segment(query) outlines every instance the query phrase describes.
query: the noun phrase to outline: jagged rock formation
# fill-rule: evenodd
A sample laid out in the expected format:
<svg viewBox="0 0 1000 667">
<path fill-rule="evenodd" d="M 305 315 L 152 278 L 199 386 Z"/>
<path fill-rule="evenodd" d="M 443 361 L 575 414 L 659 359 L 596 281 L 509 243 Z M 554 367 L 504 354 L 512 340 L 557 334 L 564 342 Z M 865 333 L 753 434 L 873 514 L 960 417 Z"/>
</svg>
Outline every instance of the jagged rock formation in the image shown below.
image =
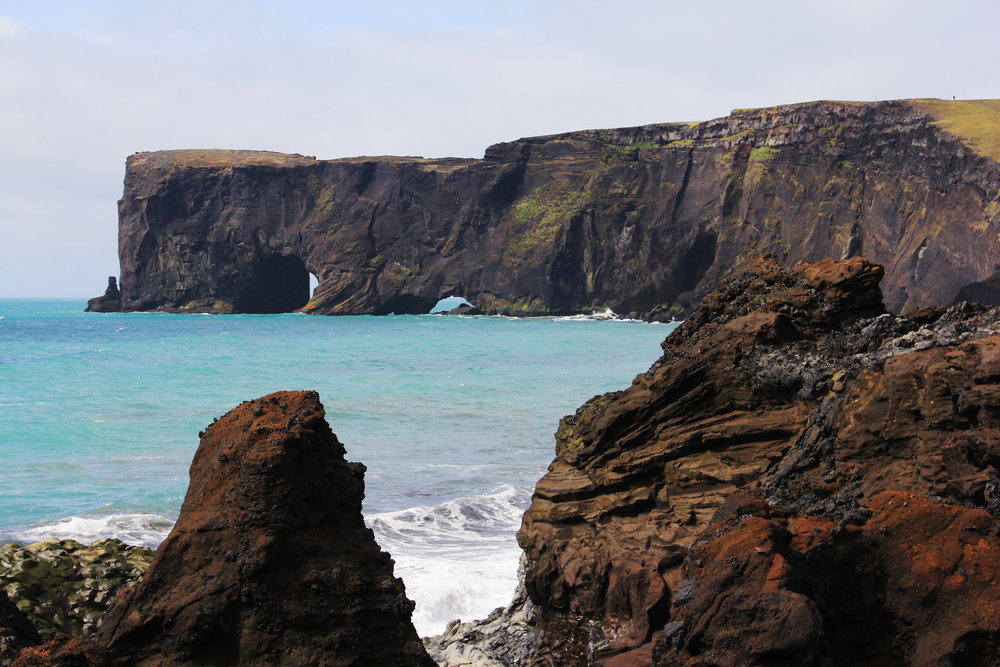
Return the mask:
<svg viewBox="0 0 1000 667">
<path fill-rule="evenodd" d="M 0 547 L 0 587 L 35 626 L 44 640 L 60 633 L 84 637 L 90 635 L 119 590 L 138 581 L 153 559 L 153 551 L 149 548 L 127 545 L 116 539 L 98 540 L 87 547 L 72 540 L 51 539 L 25 546 L 10 544 Z"/>
<path fill-rule="evenodd" d="M 401 581 L 393 576 L 391 557 L 379 549 L 361 514 L 364 466 L 344 460 L 345 451 L 325 420 L 323 408 L 316 392 L 279 392 L 238 406 L 207 428 L 192 463 L 190 485 L 177 522 L 138 585 L 122 592 L 103 620 L 94 640 L 107 647 L 116 664 L 227 664 L 432 665 L 410 621 L 412 607 Z"/>
<path fill-rule="evenodd" d="M 782 268 L 774 259 L 746 261 L 663 343 L 664 355 L 627 390 L 595 397 L 559 425 L 556 457 L 539 483 L 517 538 L 527 557 L 525 585 L 536 611 L 536 635 L 530 664 L 685 665 L 786 664 L 992 664 L 1000 644 L 995 577 L 1000 554 L 994 515 L 1000 508 L 1000 310 L 966 304 L 896 316 L 885 314 L 878 286 L 883 268 L 857 258 Z"/>
<path fill-rule="evenodd" d="M 537 137 L 490 146 L 481 160 L 366 157 L 331 160 L 253 151 L 170 151 L 135 154 L 128 159 L 119 230 L 122 309 L 210 312 L 281 312 L 299 309 L 318 314 L 426 313 L 441 296 L 462 295 L 485 312 L 524 315 L 579 313 L 605 309 L 665 318 L 688 313 L 741 257 L 767 250 L 780 254 L 782 263 L 862 254 L 887 266 L 883 290 L 890 311 L 969 299 L 1000 303 L 1000 101 L 911 100 L 867 103 L 819 102 L 734 111 L 730 116 L 700 123 L 673 123 Z M 320 280 L 315 295 L 308 295 L 309 272 Z"/>
<path fill-rule="evenodd" d="M 117 312 L 122 310 L 122 300 L 120 291 L 117 285 L 117 279 L 113 276 L 109 276 L 108 281 L 108 285 L 104 295 L 90 299 L 86 308 L 87 312 Z"/>
</svg>

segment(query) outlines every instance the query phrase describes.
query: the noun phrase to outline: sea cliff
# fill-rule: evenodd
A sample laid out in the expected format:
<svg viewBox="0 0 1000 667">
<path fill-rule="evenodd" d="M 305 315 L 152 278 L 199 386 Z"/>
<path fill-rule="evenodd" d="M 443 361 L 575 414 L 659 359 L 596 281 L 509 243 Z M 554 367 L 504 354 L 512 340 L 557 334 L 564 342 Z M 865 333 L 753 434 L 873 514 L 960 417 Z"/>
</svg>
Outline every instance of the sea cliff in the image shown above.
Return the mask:
<svg viewBox="0 0 1000 667">
<path fill-rule="evenodd" d="M 361 157 L 330 160 L 258 151 L 181 150 L 130 155 L 119 210 L 120 287 L 92 301 L 90 310 L 156 310 L 178 312 L 304 312 L 322 314 L 425 313 L 443 296 L 460 294 L 485 313 L 515 315 L 571 314 L 604 308 L 662 319 L 688 315 L 739 259 L 768 250 L 783 264 L 863 255 L 887 267 L 883 290 L 889 311 L 971 299 L 1000 304 L 1000 108 L 998 101 L 904 100 L 866 103 L 825 101 L 737 111 L 717 120 L 571 132 L 492 145 L 481 159 L 394 157 Z M 309 274 L 317 276 L 318 288 L 310 295 Z"/>
</svg>

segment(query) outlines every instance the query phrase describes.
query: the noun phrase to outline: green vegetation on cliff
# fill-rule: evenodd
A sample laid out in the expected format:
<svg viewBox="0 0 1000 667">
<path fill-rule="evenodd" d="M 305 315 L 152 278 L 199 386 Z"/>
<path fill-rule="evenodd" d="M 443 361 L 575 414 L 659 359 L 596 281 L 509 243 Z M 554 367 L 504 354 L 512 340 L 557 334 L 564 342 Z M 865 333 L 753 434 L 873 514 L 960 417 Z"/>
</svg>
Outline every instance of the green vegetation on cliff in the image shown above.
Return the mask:
<svg viewBox="0 0 1000 667">
<path fill-rule="evenodd" d="M 977 152 L 1000 163 L 1000 99 L 950 101 L 935 99 L 918 99 L 911 102 L 935 119 L 935 124 L 947 132 L 957 137 L 965 144 Z"/>
</svg>

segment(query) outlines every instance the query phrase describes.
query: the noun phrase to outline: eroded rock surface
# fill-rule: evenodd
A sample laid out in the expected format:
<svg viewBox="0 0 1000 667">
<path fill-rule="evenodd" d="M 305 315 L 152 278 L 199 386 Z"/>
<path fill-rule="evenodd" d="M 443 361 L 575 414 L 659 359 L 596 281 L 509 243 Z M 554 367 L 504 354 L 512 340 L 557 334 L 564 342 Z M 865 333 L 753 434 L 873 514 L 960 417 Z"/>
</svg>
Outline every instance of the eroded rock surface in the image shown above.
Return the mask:
<svg viewBox="0 0 1000 667">
<path fill-rule="evenodd" d="M 675 611 L 654 652 L 658 665 L 750 664 L 815 665 L 994 665 L 1000 652 L 1000 544 L 995 517 L 985 510 L 933 500 L 924 494 L 881 492 L 863 501 L 869 516 L 863 521 L 841 523 L 823 515 L 790 516 L 758 499 L 737 494 L 730 498 L 689 553 L 684 568 L 691 594 L 675 602 Z"/>
<path fill-rule="evenodd" d="M 365 157 L 325 160 L 267 152 L 191 150 L 138 153 L 128 158 L 119 223 L 121 309 L 185 312 L 285 312 L 298 309 L 321 314 L 426 313 L 444 295 L 461 294 L 487 314 L 529 315 L 580 313 L 606 309 L 664 319 L 686 315 L 742 257 L 764 251 L 777 252 L 786 267 L 799 260 L 864 255 L 888 267 L 883 287 L 887 306 L 893 311 L 970 299 L 1000 303 L 1000 150 L 995 141 L 1000 123 L 999 101 L 905 100 L 869 103 L 817 102 L 735 111 L 729 116 L 699 123 L 670 123 L 529 138 L 488 147 L 482 160 Z M 318 290 L 309 295 L 309 272 L 319 278 Z"/>
<path fill-rule="evenodd" d="M 17 655 L 21 649 L 41 643 L 41 638 L 33 624 L 8 598 L 4 592 L 0 590 L 0 665 L 6 667 Z"/>
<path fill-rule="evenodd" d="M 149 570 L 134 588 L 125 589 L 105 616 L 95 639 L 108 648 L 116 664 L 246 664 L 433 665 L 410 622 L 412 607 L 401 581 L 393 576 L 393 560 L 379 548 L 361 516 L 364 465 L 346 462 L 344 449 L 324 419 L 324 410 L 315 392 L 280 392 L 241 404 L 207 428 L 192 463 L 190 485 L 176 525 L 157 552 Z"/>
<path fill-rule="evenodd" d="M 988 664 L 997 647 L 995 565 L 1000 559 L 993 512 L 1000 510 L 1000 310 L 966 304 L 897 316 L 885 314 L 879 289 L 883 269 L 856 257 L 783 268 L 771 258 L 745 262 L 663 343 L 664 355 L 627 390 L 595 397 L 559 425 L 556 457 L 539 483 L 517 539 L 528 557 L 524 583 L 538 615 L 531 664 L 684 665 L 791 664 Z"/>
<path fill-rule="evenodd" d="M 86 637 L 95 630 L 102 614 L 107 610 L 119 590 L 138 581 L 153 559 L 153 551 L 145 547 L 127 545 L 116 539 L 98 540 L 87 546 L 72 540 L 49 539 L 25 546 L 10 544 L 0 547 L 0 587 L 37 628 L 43 639 L 48 639 L 59 633 Z"/>
</svg>

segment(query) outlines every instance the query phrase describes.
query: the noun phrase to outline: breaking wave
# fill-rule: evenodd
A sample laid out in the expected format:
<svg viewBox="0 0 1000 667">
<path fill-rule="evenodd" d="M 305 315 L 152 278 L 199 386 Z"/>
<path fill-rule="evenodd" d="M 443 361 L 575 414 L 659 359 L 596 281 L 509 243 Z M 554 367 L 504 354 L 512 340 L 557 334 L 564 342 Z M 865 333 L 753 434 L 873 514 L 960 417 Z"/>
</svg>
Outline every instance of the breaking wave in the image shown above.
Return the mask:
<svg viewBox="0 0 1000 667">
<path fill-rule="evenodd" d="M 72 539 L 85 544 L 101 539 L 117 538 L 128 544 L 156 547 L 164 540 L 175 522 L 171 519 L 157 514 L 147 513 L 123 513 L 89 517 L 72 516 L 49 523 L 0 535 L 0 542 L 11 541 L 22 543 L 31 543 L 50 538 L 65 539 Z"/>
<path fill-rule="evenodd" d="M 495 608 L 509 603 L 515 587 L 520 552 L 514 538 L 522 514 L 530 499 L 529 492 L 506 485 L 489 493 L 457 498 L 435 506 L 420 506 L 372 515 L 366 519 L 381 548 L 391 553 L 396 562 L 395 574 L 403 579 L 409 597 L 417 603 L 412 622 L 420 635 L 433 635 L 443 631 L 446 623 L 456 618 L 467 620 L 484 617 Z M 127 543 L 156 547 L 164 540 L 175 522 L 170 518 L 152 513 L 121 513 L 102 516 L 75 516 L 1 535 L 0 542 L 31 543 L 50 538 L 71 539 L 87 544 L 96 540 L 114 537 Z"/>
<path fill-rule="evenodd" d="M 446 623 L 457 618 L 468 620 L 485 617 L 495 608 L 509 603 L 517 582 L 517 570 L 520 553 L 515 540 L 515 534 L 530 497 L 530 492 L 506 485 L 490 493 L 457 498 L 435 506 L 423 506 L 372 515 L 367 521 L 382 548 L 391 553 L 396 562 L 395 574 L 403 579 L 408 595 L 417 605 L 413 615 L 414 625 L 421 636 L 437 634 L 443 631 Z"/>
</svg>

